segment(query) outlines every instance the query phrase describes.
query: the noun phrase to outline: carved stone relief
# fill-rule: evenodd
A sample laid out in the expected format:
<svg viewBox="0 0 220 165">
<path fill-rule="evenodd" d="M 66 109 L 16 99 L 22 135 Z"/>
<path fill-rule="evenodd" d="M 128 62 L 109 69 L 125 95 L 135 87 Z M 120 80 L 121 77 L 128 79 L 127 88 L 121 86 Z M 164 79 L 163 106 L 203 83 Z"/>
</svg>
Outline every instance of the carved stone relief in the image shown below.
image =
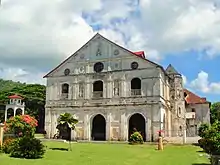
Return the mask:
<svg viewBox="0 0 220 165">
<path fill-rule="evenodd" d="M 99 42 L 97 49 L 96 56 L 101 56 L 102 54 L 101 50 L 102 48 L 101 42 L 100 44 Z"/>
</svg>

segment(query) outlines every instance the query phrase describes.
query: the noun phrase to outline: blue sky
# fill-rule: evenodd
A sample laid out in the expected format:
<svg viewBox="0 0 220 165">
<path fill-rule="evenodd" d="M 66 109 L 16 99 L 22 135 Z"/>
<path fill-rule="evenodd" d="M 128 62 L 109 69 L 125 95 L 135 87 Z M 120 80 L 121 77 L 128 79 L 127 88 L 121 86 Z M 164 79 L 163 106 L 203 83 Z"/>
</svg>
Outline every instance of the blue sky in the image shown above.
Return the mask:
<svg viewBox="0 0 220 165">
<path fill-rule="evenodd" d="M 34 0 L 30 1 L 26 0 L 3 0 L 0 9 L 0 59 L 0 78 L 9 79 L 31 83 L 40 83 L 45 84 L 45 80 L 42 78 L 46 73 L 79 48 L 86 42 L 96 33 L 98 32 L 113 41 L 133 51 L 144 50 L 147 58 L 160 64 L 165 67 L 170 63 L 183 75 L 185 86 L 199 95 L 211 101 L 219 101 L 220 89 L 220 77 L 218 74 L 220 59 L 220 2 L 217 0 L 184 0 L 180 1 L 172 0 L 120 0 L 116 1 L 110 0 L 83 0 L 79 1 L 75 0 L 67 0 L 63 1 L 57 0 L 50 1 L 38 0 Z"/>
</svg>

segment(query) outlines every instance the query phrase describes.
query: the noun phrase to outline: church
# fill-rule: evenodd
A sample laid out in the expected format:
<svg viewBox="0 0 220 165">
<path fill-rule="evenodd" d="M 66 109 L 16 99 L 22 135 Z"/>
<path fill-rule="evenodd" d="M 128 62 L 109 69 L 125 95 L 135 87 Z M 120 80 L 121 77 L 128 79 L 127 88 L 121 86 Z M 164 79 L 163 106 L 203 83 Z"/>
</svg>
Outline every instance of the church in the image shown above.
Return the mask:
<svg viewBox="0 0 220 165">
<path fill-rule="evenodd" d="M 98 33 L 77 51 L 58 66 L 43 77 L 47 79 L 45 114 L 45 130 L 47 134 L 47 138 L 52 138 L 56 133 L 57 120 L 60 114 L 67 112 L 76 116 L 79 121 L 76 126 L 76 130 L 71 132 L 74 139 L 92 141 L 92 140 L 121 141 L 127 141 L 135 128 L 142 134 L 144 141 L 155 141 L 158 137 L 158 132 L 162 130 L 165 137 L 182 137 L 185 129 L 188 136 L 195 136 L 199 126 L 202 123 L 210 123 L 210 104 L 205 98 L 201 98 L 187 89 L 184 89 L 182 76 L 171 64 L 164 69 L 162 66 L 147 59 L 144 51 L 135 52 L 122 47 Z"/>
</svg>

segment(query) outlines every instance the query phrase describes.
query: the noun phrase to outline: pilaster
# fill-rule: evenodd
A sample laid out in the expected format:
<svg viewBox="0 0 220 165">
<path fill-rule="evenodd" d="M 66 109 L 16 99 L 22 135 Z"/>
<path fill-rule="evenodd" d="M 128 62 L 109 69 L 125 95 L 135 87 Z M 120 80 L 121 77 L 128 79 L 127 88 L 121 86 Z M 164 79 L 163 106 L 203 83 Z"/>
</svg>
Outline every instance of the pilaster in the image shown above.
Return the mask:
<svg viewBox="0 0 220 165">
<path fill-rule="evenodd" d="M 121 117 L 120 130 L 120 138 L 121 140 L 125 140 L 126 138 L 126 116 L 124 112 L 122 115 L 121 113 Z"/>
<path fill-rule="evenodd" d="M 106 140 L 111 140 L 111 113 L 108 113 L 107 115 L 106 128 Z"/>
<path fill-rule="evenodd" d="M 90 130 L 89 129 L 90 127 L 89 118 L 88 114 L 85 114 L 84 117 L 84 140 L 89 140 L 89 134 Z"/>
</svg>

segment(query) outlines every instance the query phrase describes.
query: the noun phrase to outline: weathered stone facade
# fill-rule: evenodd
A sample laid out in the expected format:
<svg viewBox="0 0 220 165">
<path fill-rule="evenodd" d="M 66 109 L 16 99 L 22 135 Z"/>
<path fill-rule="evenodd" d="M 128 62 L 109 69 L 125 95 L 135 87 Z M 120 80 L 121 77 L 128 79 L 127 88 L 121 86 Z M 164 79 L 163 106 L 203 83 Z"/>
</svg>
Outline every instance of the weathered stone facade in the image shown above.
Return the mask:
<svg viewBox="0 0 220 165">
<path fill-rule="evenodd" d="M 108 40 L 99 34 L 96 34 L 91 40 L 56 68 L 46 75 L 47 81 L 45 128 L 48 138 L 52 138 L 56 132 L 57 119 L 61 113 L 68 112 L 77 116 L 79 120 L 76 131 L 73 133 L 73 137 L 82 140 L 92 140 L 97 137 L 105 136 L 104 140 L 128 140 L 129 134 L 131 127 L 141 127 L 145 141 L 156 140 L 159 130 L 165 130 L 165 136 L 178 136 L 179 131 L 185 128 L 185 104 L 183 91 L 182 78 L 180 74 L 176 72 L 174 68 L 170 65 L 166 71 L 159 65 L 145 59 L 144 57 L 129 51 Z M 96 116 L 100 122 L 97 126 L 97 131 L 94 133 Z M 142 126 L 137 124 L 142 121 Z M 103 125 L 102 129 L 100 125 Z M 137 123 L 134 122 L 136 119 Z"/>
</svg>

